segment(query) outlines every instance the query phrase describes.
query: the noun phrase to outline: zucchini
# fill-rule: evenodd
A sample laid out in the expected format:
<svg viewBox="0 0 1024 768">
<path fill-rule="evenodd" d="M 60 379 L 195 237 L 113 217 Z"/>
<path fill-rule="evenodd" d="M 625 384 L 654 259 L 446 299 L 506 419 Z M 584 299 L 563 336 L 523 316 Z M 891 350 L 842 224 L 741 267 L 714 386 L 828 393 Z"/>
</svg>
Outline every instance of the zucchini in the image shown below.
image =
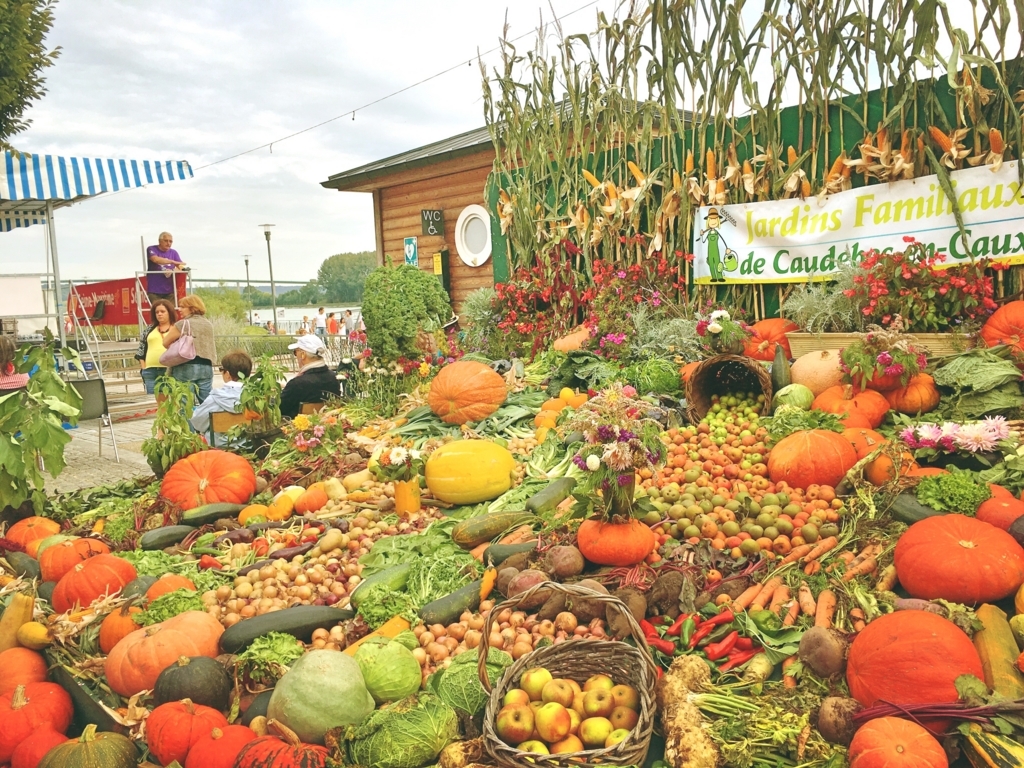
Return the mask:
<svg viewBox="0 0 1024 768">
<path fill-rule="evenodd" d="M 84 727 L 88 724 L 95 724 L 98 731 L 124 733 L 128 730 L 119 725 L 103 706 L 99 702 L 63 665 L 58 663 L 50 669 L 51 679 L 65 690 L 70 697 L 74 706 L 74 721 L 76 730 Z M 118 701 L 104 701 L 110 708 L 117 707 Z M 52 663 L 55 658 L 47 653 L 47 660 Z"/>
<path fill-rule="evenodd" d="M 961 741 L 961 747 L 973 768 L 1020 768 L 1024 763 L 1024 746 L 1001 734 L 985 732 L 979 725 L 971 723 Z"/>
<path fill-rule="evenodd" d="M 211 524 L 222 518 L 236 518 L 239 512 L 247 506 L 242 504 L 217 503 L 204 505 L 187 511 L 182 514 L 181 523 L 195 527 Z"/>
<path fill-rule="evenodd" d="M 904 492 L 897 495 L 890 508 L 890 514 L 893 519 L 910 525 L 926 518 L 946 514 L 920 503 L 912 493 Z"/>
<path fill-rule="evenodd" d="M 52 595 L 57 583 L 55 582 L 49 581 L 40 583 L 37 592 L 37 596 L 49 603 L 52 602 Z"/>
<path fill-rule="evenodd" d="M 466 549 L 470 549 L 500 536 L 509 530 L 525 523 L 535 522 L 536 518 L 532 513 L 523 511 L 504 511 L 487 514 L 459 522 L 452 530 L 452 538 L 455 543 Z"/>
<path fill-rule="evenodd" d="M 986 685 L 999 695 L 1011 701 L 1024 698 L 1024 680 L 1017 668 L 1016 663 L 1019 653 L 1010 625 L 1004 612 L 993 604 L 983 604 L 976 609 L 976 616 L 983 626 L 972 638 L 981 660 Z"/>
<path fill-rule="evenodd" d="M 6 554 L 5 558 L 8 562 L 14 571 L 15 575 L 31 579 L 36 579 L 40 578 L 40 567 L 38 561 L 23 552 L 11 551 Z"/>
<path fill-rule="evenodd" d="M 364 579 L 350 595 L 350 602 L 354 610 L 358 608 L 369 587 L 375 584 L 385 584 L 394 591 L 400 591 L 406 586 L 411 568 L 411 563 L 404 563 L 386 568 Z"/>
<path fill-rule="evenodd" d="M 516 544 L 491 544 L 484 552 L 483 559 L 483 563 L 488 566 L 498 566 L 511 556 L 537 549 L 537 540 Z"/>
<path fill-rule="evenodd" d="M 772 391 L 777 392 L 781 389 L 793 383 L 791 372 L 791 366 L 785 352 L 785 350 L 781 344 L 776 344 L 776 348 L 771 368 L 771 375 Z"/>
<path fill-rule="evenodd" d="M 273 688 L 259 693 L 252 701 L 241 717 L 241 724 L 248 727 L 254 718 L 258 716 L 266 717 L 270 699 L 273 693 Z"/>
<path fill-rule="evenodd" d="M 306 642 L 310 642 L 313 631 L 319 628 L 330 628 L 342 621 L 353 618 L 354 613 L 350 610 L 324 606 L 300 605 L 246 619 L 230 627 L 220 637 L 220 647 L 223 653 L 238 653 L 250 645 L 255 639 L 272 631 L 290 634 Z"/>
<path fill-rule="evenodd" d="M 571 494 L 576 485 L 576 479 L 569 477 L 563 477 L 551 481 L 547 486 L 527 500 L 524 506 L 527 511 L 537 514 L 554 512 L 558 505 Z"/>
<path fill-rule="evenodd" d="M 160 550 L 178 544 L 190 534 L 194 532 L 195 528 L 189 525 L 166 526 L 145 532 L 138 541 L 138 548 L 142 550 Z"/>
<path fill-rule="evenodd" d="M 446 626 L 457 621 L 464 611 L 474 611 L 480 606 L 480 592 L 482 580 L 476 580 L 444 597 L 429 603 L 420 609 L 419 616 L 427 625 L 438 624 Z M 240 622 L 237 626 L 245 623 Z"/>
</svg>

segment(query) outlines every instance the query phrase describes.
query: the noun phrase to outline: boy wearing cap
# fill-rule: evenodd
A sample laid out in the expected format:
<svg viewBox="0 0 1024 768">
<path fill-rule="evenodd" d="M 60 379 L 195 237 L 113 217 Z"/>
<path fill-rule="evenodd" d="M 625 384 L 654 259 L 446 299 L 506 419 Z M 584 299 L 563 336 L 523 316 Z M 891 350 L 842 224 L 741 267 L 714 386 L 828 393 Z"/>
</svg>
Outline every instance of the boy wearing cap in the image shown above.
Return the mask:
<svg viewBox="0 0 1024 768">
<path fill-rule="evenodd" d="M 298 375 L 286 384 L 281 394 L 281 412 L 283 417 L 293 418 L 299 414 L 303 403 L 316 403 L 323 402 L 332 397 L 340 397 L 340 385 L 335 374 L 327 365 L 322 356 L 326 349 L 323 341 L 316 335 L 309 334 L 297 338 L 289 347 L 295 354 L 299 367 Z"/>
</svg>

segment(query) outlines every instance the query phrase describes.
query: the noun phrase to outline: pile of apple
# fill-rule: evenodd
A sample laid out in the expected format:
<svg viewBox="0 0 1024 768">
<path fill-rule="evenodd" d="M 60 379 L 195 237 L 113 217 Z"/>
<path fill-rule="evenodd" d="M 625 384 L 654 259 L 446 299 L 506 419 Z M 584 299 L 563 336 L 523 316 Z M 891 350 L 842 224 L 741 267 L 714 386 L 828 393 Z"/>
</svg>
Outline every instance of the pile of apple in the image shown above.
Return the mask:
<svg viewBox="0 0 1024 768">
<path fill-rule="evenodd" d="M 555 678 L 546 668 L 536 667 L 524 671 L 518 687 L 507 692 L 495 722 L 495 733 L 507 744 L 525 752 L 540 754 L 559 754 L 611 747 L 625 739 L 636 725 L 639 718 L 640 697 L 636 689 L 628 685 L 617 684 L 607 675 L 599 674 L 591 676 L 581 687 L 574 679 Z"/>
</svg>

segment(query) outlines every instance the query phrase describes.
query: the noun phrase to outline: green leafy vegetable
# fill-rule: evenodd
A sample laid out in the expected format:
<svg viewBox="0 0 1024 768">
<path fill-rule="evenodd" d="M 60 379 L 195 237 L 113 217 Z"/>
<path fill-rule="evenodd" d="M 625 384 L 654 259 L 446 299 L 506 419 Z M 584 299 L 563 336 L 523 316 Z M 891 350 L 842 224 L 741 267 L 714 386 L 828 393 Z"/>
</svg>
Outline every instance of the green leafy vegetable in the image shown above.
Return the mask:
<svg viewBox="0 0 1024 768">
<path fill-rule="evenodd" d="M 803 630 L 784 626 L 779 618 L 769 611 L 758 611 L 752 615 L 748 612 L 738 613 L 737 620 L 741 626 L 741 633 L 761 645 L 772 664 L 779 664 L 787 658 L 797 653 Z"/>
<path fill-rule="evenodd" d="M 304 654 L 304 647 L 290 633 L 270 632 L 257 638 L 241 653 L 236 658 L 235 664 L 238 675 L 248 680 L 251 685 L 270 687 L 285 674 L 294 662 Z"/>
<path fill-rule="evenodd" d="M 161 622 L 188 611 L 206 611 L 200 593 L 185 589 L 179 589 L 161 596 L 150 602 L 146 609 L 139 613 L 133 615 L 133 620 L 144 627 Z"/>
<path fill-rule="evenodd" d="M 406 592 L 415 604 L 420 607 L 454 592 L 477 577 L 476 560 L 468 553 L 465 552 L 427 559 L 421 559 L 414 562 L 411 569 L 406 587 Z"/>
<path fill-rule="evenodd" d="M 838 432 L 842 432 L 844 428 L 837 415 L 820 411 L 805 411 L 794 406 L 780 406 L 773 417 L 765 419 L 760 423 L 768 429 L 768 439 L 769 445 L 773 445 L 789 435 L 799 431 L 818 429 Z"/>
<path fill-rule="evenodd" d="M 187 577 L 194 583 L 199 594 L 230 582 L 234 576 L 232 572 L 213 569 L 200 570 L 196 561 L 186 559 L 182 556 L 170 555 L 160 550 L 151 551 L 130 550 L 113 553 L 132 564 L 139 576 L 161 576 L 167 573 L 173 573 Z"/>
<path fill-rule="evenodd" d="M 989 486 L 972 472 L 954 470 L 948 474 L 929 476 L 924 477 L 916 489 L 917 498 L 923 504 L 942 512 L 953 512 L 973 516 L 980 505 L 992 496 Z"/>
<path fill-rule="evenodd" d="M 672 362 L 663 358 L 653 358 L 630 365 L 624 372 L 625 379 L 641 393 L 656 393 L 660 394 L 676 392 L 681 389 L 681 381 L 677 366 Z"/>
<path fill-rule="evenodd" d="M 411 623 L 419 622 L 418 611 L 420 606 L 406 593 L 393 590 L 385 584 L 373 584 L 367 587 L 366 593 L 358 609 L 358 613 L 372 629 L 376 630 L 392 618 L 400 615 Z"/>
<path fill-rule="evenodd" d="M 420 693 L 374 711 L 360 725 L 347 727 L 342 734 L 343 745 L 347 748 L 348 764 L 378 768 L 417 768 L 432 763 L 444 748 L 459 737 L 458 719 L 455 710 L 431 693 Z"/>
<path fill-rule="evenodd" d="M 369 553 L 360 558 L 360 563 L 363 567 L 362 576 L 365 578 L 388 567 L 404 563 L 414 563 L 423 558 L 432 558 L 466 553 L 451 540 L 451 531 L 458 521 L 454 519 L 448 518 L 432 524 L 421 533 L 399 536 L 391 536 L 378 539 L 373 545 Z"/>
<path fill-rule="evenodd" d="M 414 650 L 420 646 L 419 640 L 411 630 L 404 630 L 394 637 L 393 640 L 403 645 L 410 650 Z"/>
<path fill-rule="evenodd" d="M 368 691 L 378 705 L 387 702 L 397 701 L 414 694 L 420 689 L 422 679 L 420 666 L 410 649 L 401 643 L 382 637 L 372 637 L 358 647 L 355 656 Z"/>
<path fill-rule="evenodd" d="M 449 298 L 437 279 L 416 267 L 404 265 L 396 267 L 383 266 L 367 275 L 364 286 L 362 309 L 369 344 L 376 357 L 393 360 L 403 355 L 414 359 L 422 354 L 416 345 L 417 335 L 421 330 L 437 329 L 451 317 Z"/>
<path fill-rule="evenodd" d="M 548 388 L 548 393 L 555 398 L 563 387 L 586 390 L 591 388 L 598 389 L 616 377 L 619 372 L 618 368 L 602 360 L 590 352 L 579 350 L 567 354 L 551 377 Z"/>
<path fill-rule="evenodd" d="M 457 710 L 473 716 L 482 711 L 487 701 L 488 695 L 480 681 L 477 666 L 478 657 L 475 653 L 462 653 L 454 657 L 449 667 L 431 676 L 428 682 L 431 691 L 447 704 Z M 486 665 L 488 678 L 492 685 L 496 684 L 501 675 L 513 662 L 511 655 L 496 648 L 489 648 Z"/>
</svg>

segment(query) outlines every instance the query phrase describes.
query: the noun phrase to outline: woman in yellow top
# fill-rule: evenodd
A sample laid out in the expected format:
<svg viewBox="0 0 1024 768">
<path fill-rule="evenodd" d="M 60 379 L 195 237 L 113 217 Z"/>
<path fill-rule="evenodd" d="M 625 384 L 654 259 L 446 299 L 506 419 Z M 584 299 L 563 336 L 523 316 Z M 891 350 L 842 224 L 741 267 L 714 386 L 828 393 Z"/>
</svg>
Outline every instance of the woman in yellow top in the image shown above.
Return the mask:
<svg viewBox="0 0 1024 768">
<path fill-rule="evenodd" d="M 164 339 L 167 333 L 173 326 L 177 318 L 173 304 L 167 300 L 161 299 L 155 302 L 151 310 L 152 325 L 142 334 L 135 358 L 141 361 L 141 372 L 147 394 L 154 394 L 156 378 L 166 374 L 167 368 L 159 363 L 160 357 L 166 350 Z"/>
</svg>

